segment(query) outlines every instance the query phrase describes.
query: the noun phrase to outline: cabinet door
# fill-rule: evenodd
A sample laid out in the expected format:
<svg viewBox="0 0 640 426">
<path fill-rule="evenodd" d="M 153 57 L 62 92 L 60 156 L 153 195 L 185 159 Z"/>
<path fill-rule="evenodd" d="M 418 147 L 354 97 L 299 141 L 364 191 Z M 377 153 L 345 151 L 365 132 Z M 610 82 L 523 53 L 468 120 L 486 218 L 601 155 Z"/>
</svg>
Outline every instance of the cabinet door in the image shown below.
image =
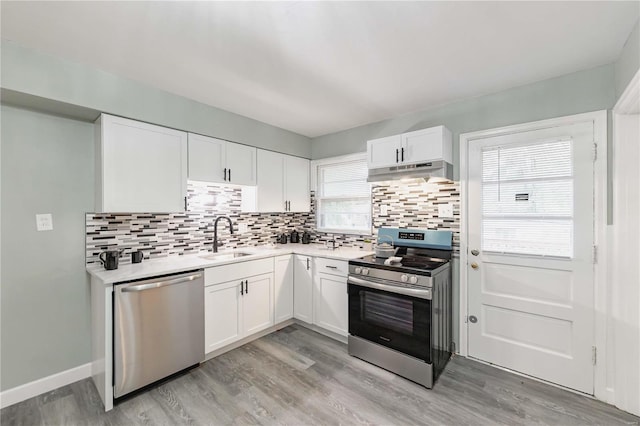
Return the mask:
<svg viewBox="0 0 640 426">
<path fill-rule="evenodd" d="M 224 173 L 226 153 L 226 141 L 189 133 L 189 179 L 191 180 L 221 183 L 225 181 Z"/>
<path fill-rule="evenodd" d="M 229 142 L 228 141 L 226 149 L 227 182 L 239 185 L 256 185 L 256 164 L 257 148 Z"/>
<path fill-rule="evenodd" d="M 347 336 L 348 332 L 348 305 L 347 282 L 346 278 L 324 273 L 317 274 L 316 289 L 314 296 L 314 324 L 318 326 L 343 336 Z"/>
<path fill-rule="evenodd" d="M 404 149 L 404 164 L 409 164 L 442 159 L 443 157 L 443 126 L 430 128 L 402 134 L 402 149 Z"/>
<path fill-rule="evenodd" d="M 309 160 L 291 156 L 285 156 L 285 199 L 288 203 L 288 207 L 287 211 L 296 212 L 310 212 L 310 206 L 309 170 Z"/>
<path fill-rule="evenodd" d="M 264 150 L 257 149 L 257 190 L 256 199 L 257 203 L 256 212 L 280 212 L 284 211 L 284 155 Z"/>
<path fill-rule="evenodd" d="M 368 141 L 367 144 L 367 156 L 368 168 L 375 168 L 392 166 L 400 163 L 401 134 Z"/>
<path fill-rule="evenodd" d="M 242 337 L 242 331 L 240 325 L 240 281 L 234 281 L 226 283 L 208 286 L 204 288 L 205 296 L 205 352 L 207 353 L 227 345 L 237 340 Z"/>
<path fill-rule="evenodd" d="M 312 271 L 312 258 L 305 256 L 295 255 L 294 270 L 294 318 L 304 321 L 311 324 L 313 321 L 313 294 Z"/>
<path fill-rule="evenodd" d="M 273 324 L 273 274 L 264 274 L 245 279 L 245 291 L 242 297 L 243 329 L 243 335 L 247 336 L 267 328 Z"/>
<path fill-rule="evenodd" d="M 99 160 L 97 210 L 104 212 L 183 212 L 185 205 L 187 170 L 187 133 L 149 124 L 103 114 L 97 124 L 101 136 L 99 142 Z"/>
<path fill-rule="evenodd" d="M 293 317 L 294 292 L 293 281 L 293 255 L 286 255 L 280 256 L 274 258 L 274 281 L 275 324 L 284 321 Z"/>
</svg>

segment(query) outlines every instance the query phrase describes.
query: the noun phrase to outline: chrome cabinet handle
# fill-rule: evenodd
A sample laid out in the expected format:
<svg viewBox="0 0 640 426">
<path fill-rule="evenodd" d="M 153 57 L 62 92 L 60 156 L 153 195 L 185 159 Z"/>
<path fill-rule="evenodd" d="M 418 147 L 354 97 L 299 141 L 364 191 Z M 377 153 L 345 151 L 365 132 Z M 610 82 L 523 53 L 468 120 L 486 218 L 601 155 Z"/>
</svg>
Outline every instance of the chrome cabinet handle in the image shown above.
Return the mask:
<svg viewBox="0 0 640 426">
<path fill-rule="evenodd" d="M 306 260 L 306 265 L 307 265 L 306 269 L 309 270 L 310 264 L 309 266 L 310 260 L 308 257 Z"/>
<path fill-rule="evenodd" d="M 161 281 L 144 284 L 127 287 L 123 288 L 121 292 L 138 292 L 146 290 L 164 287 L 181 283 L 186 282 L 192 281 L 201 277 L 202 277 L 202 274 L 195 274 L 190 276 L 173 279 L 165 281 Z"/>
<path fill-rule="evenodd" d="M 401 148 L 401 161 L 404 162 L 404 148 Z"/>
<path fill-rule="evenodd" d="M 245 294 L 248 294 L 248 280 L 245 280 Z"/>
<path fill-rule="evenodd" d="M 334 269 L 338 269 L 336 266 L 326 265 L 326 268 Z"/>
<path fill-rule="evenodd" d="M 400 150 L 396 149 L 396 163 L 400 162 L 399 161 L 399 151 Z"/>
<path fill-rule="evenodd" d="M 244 286 L 244 281 L 241 281 L 240 285 L 241 289 L 241 295 L 244 295 L 244 289 L 243 284 Z"/>
<path fill-rule="evenodd" d="M 224 168 L 224 181 L 227 181 L 227 168 Z"/>
</svg>

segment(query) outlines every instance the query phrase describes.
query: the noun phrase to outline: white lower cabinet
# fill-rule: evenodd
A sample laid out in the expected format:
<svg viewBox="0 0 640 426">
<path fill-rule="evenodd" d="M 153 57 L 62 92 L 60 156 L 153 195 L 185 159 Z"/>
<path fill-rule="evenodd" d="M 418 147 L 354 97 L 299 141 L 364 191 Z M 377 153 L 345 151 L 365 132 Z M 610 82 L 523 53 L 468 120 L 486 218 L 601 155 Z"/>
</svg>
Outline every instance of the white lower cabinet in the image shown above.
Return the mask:
<svg viewBox="0 0 640 426">
<path fill-rule="evenodd" d="M 310 324 L 313 322 L 313 287 L 312 270 L 313 258 L 308 256 L 298 255 L 294 255 L 294 318 L 301 320 Z"/>
<path fill-rule="evenodd" d="M 314 276 L 313 313 L 313 323 L 317 326 L 343 336 L 348 336 L 348 304 L 347 277 L 348 263 L 344 261 L 316 258 L 316 270 L 319 272 Z"/>
<path fill-rule="evenodd" d="M 241 306 L 240 301 L 240 285 L 238 281 L 214 285 L 205 287 L 205 354 L 218 349 L 239 339 L 242 333 L 240 311 Z"/>
<path fill-rule="evenodd" d="M 348 332 L 348 299 L 346 278 L 341 277 L 320 272 L 317 276 L 314 298 L 315 303 L 314 310 L 314 324 L 340 335 L 347 336 Z"/>
<path fill-rule="evenodd" d="M 273 262 L 272 258 L 205 269 L 205 352 L 209 353 L 250 335 L 268 328 L 274 324 L 274 285 Z M 242 269 L 247 273 L 259 273 L 244 278 L 239 274 Z M 225 278 L 231 281 L 219 282 Z"/>
<path fill-rule="evenodd" d="M 273 273 L 248 278 L 244 280 L 244 294 L 241 295 L 241 305 L 242 330 L 244 336 L 250 335 L 267 328 L 274 324 L 273 319 Z"/>
<path fill-rule="evenodd" d="M 294 305 L 294 267 L 293 254 L 274 257 L 274 294 L 275 324 L 279 323 L 293 317 Z"/>
</svg>

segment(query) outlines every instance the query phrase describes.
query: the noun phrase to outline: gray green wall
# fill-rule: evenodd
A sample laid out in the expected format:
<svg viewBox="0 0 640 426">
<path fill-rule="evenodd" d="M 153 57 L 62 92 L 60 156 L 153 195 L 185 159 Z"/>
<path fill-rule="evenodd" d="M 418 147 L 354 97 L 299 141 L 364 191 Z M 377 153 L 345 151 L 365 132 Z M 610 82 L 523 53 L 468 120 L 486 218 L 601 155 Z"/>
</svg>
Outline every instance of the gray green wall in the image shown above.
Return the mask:
<svg viewBox="0 0 640 426">
<path fill-rule="evenodd" d="M 94 152 L 92 124 L 2 105 L 1 110 L 1 238 L 0 319 L 2 341 L 1 350 L 0 389 L 4 390 L 90 362 L 90 319 L 89 284 L 84 264 L 84 213 L 92 210 L 94 201 Z M 53 213 L 53 231 L 36 232 L 35 213 Z"/>
<path fill-rule="evenodd" d="M 640 68 L 640 20 L 637 21 L 635 26 L 624 46 L 621 54 L 615 65 L 615 77 L 616 99 L 618 99 L 634 76 Z"/>
<path fill-rule="evenodd" d="M 310 159 L 311 143 L 307 137 L 236 114 L 179 96 L 97 69 L 25 48 L 3 39 L 1 48 L 2 88 L 64 103 L 178 129 L 206 135 Z"/>
<path fill-rule="evenodd" d="M 615 101 L 614 74 L 614 66 L 611 64 L 511 89 L 497 93 L 469 99 L 379 122 L 312 139 L 312 160 L 346 154 L 366 151 L 366 141 L 377 138 L 438 125 L 444 125 L 452 131 L 454 140 L 454 177 L 458 179 L 459 173 L 457 166 L 459 159 L 458 143 L 460 134 L 468 132 L 592 111 L 612 108 Z"/>
</svg>

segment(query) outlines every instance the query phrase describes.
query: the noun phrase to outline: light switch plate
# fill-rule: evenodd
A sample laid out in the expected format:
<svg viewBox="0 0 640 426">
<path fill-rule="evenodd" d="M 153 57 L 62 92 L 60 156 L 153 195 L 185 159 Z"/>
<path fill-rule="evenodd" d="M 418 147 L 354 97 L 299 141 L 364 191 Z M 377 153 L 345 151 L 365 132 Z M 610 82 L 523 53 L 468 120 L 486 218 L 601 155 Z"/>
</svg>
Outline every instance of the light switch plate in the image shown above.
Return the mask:
<svg viewBox="0 0 640 426">
<path fill-rule="evenodd" d="M 453 206 L 450 204 L 440 204 L 442 205 L 438 205 L 438 217 L 443 218 L 453 218 Z"/>
<path fill-rule="evenodd" d="M 241 233 L 247 233 L 248 231 L 248 224 L 244 223 L 240 223 L 239 225 L 238 223 L 238 232 Z"/>
<path fill-rule="evenodd" d="M 388 206 L 386 205 L 381 205 L 380 208 L 380 215 L 384 216 L 388 215 Z"/>
<path fill-rule="evenodd" d="M 37 231 L 48 231 L 53 230 L 53 227 L 52 214 L 36 214 L 36 223 Z"/>
</svg>

